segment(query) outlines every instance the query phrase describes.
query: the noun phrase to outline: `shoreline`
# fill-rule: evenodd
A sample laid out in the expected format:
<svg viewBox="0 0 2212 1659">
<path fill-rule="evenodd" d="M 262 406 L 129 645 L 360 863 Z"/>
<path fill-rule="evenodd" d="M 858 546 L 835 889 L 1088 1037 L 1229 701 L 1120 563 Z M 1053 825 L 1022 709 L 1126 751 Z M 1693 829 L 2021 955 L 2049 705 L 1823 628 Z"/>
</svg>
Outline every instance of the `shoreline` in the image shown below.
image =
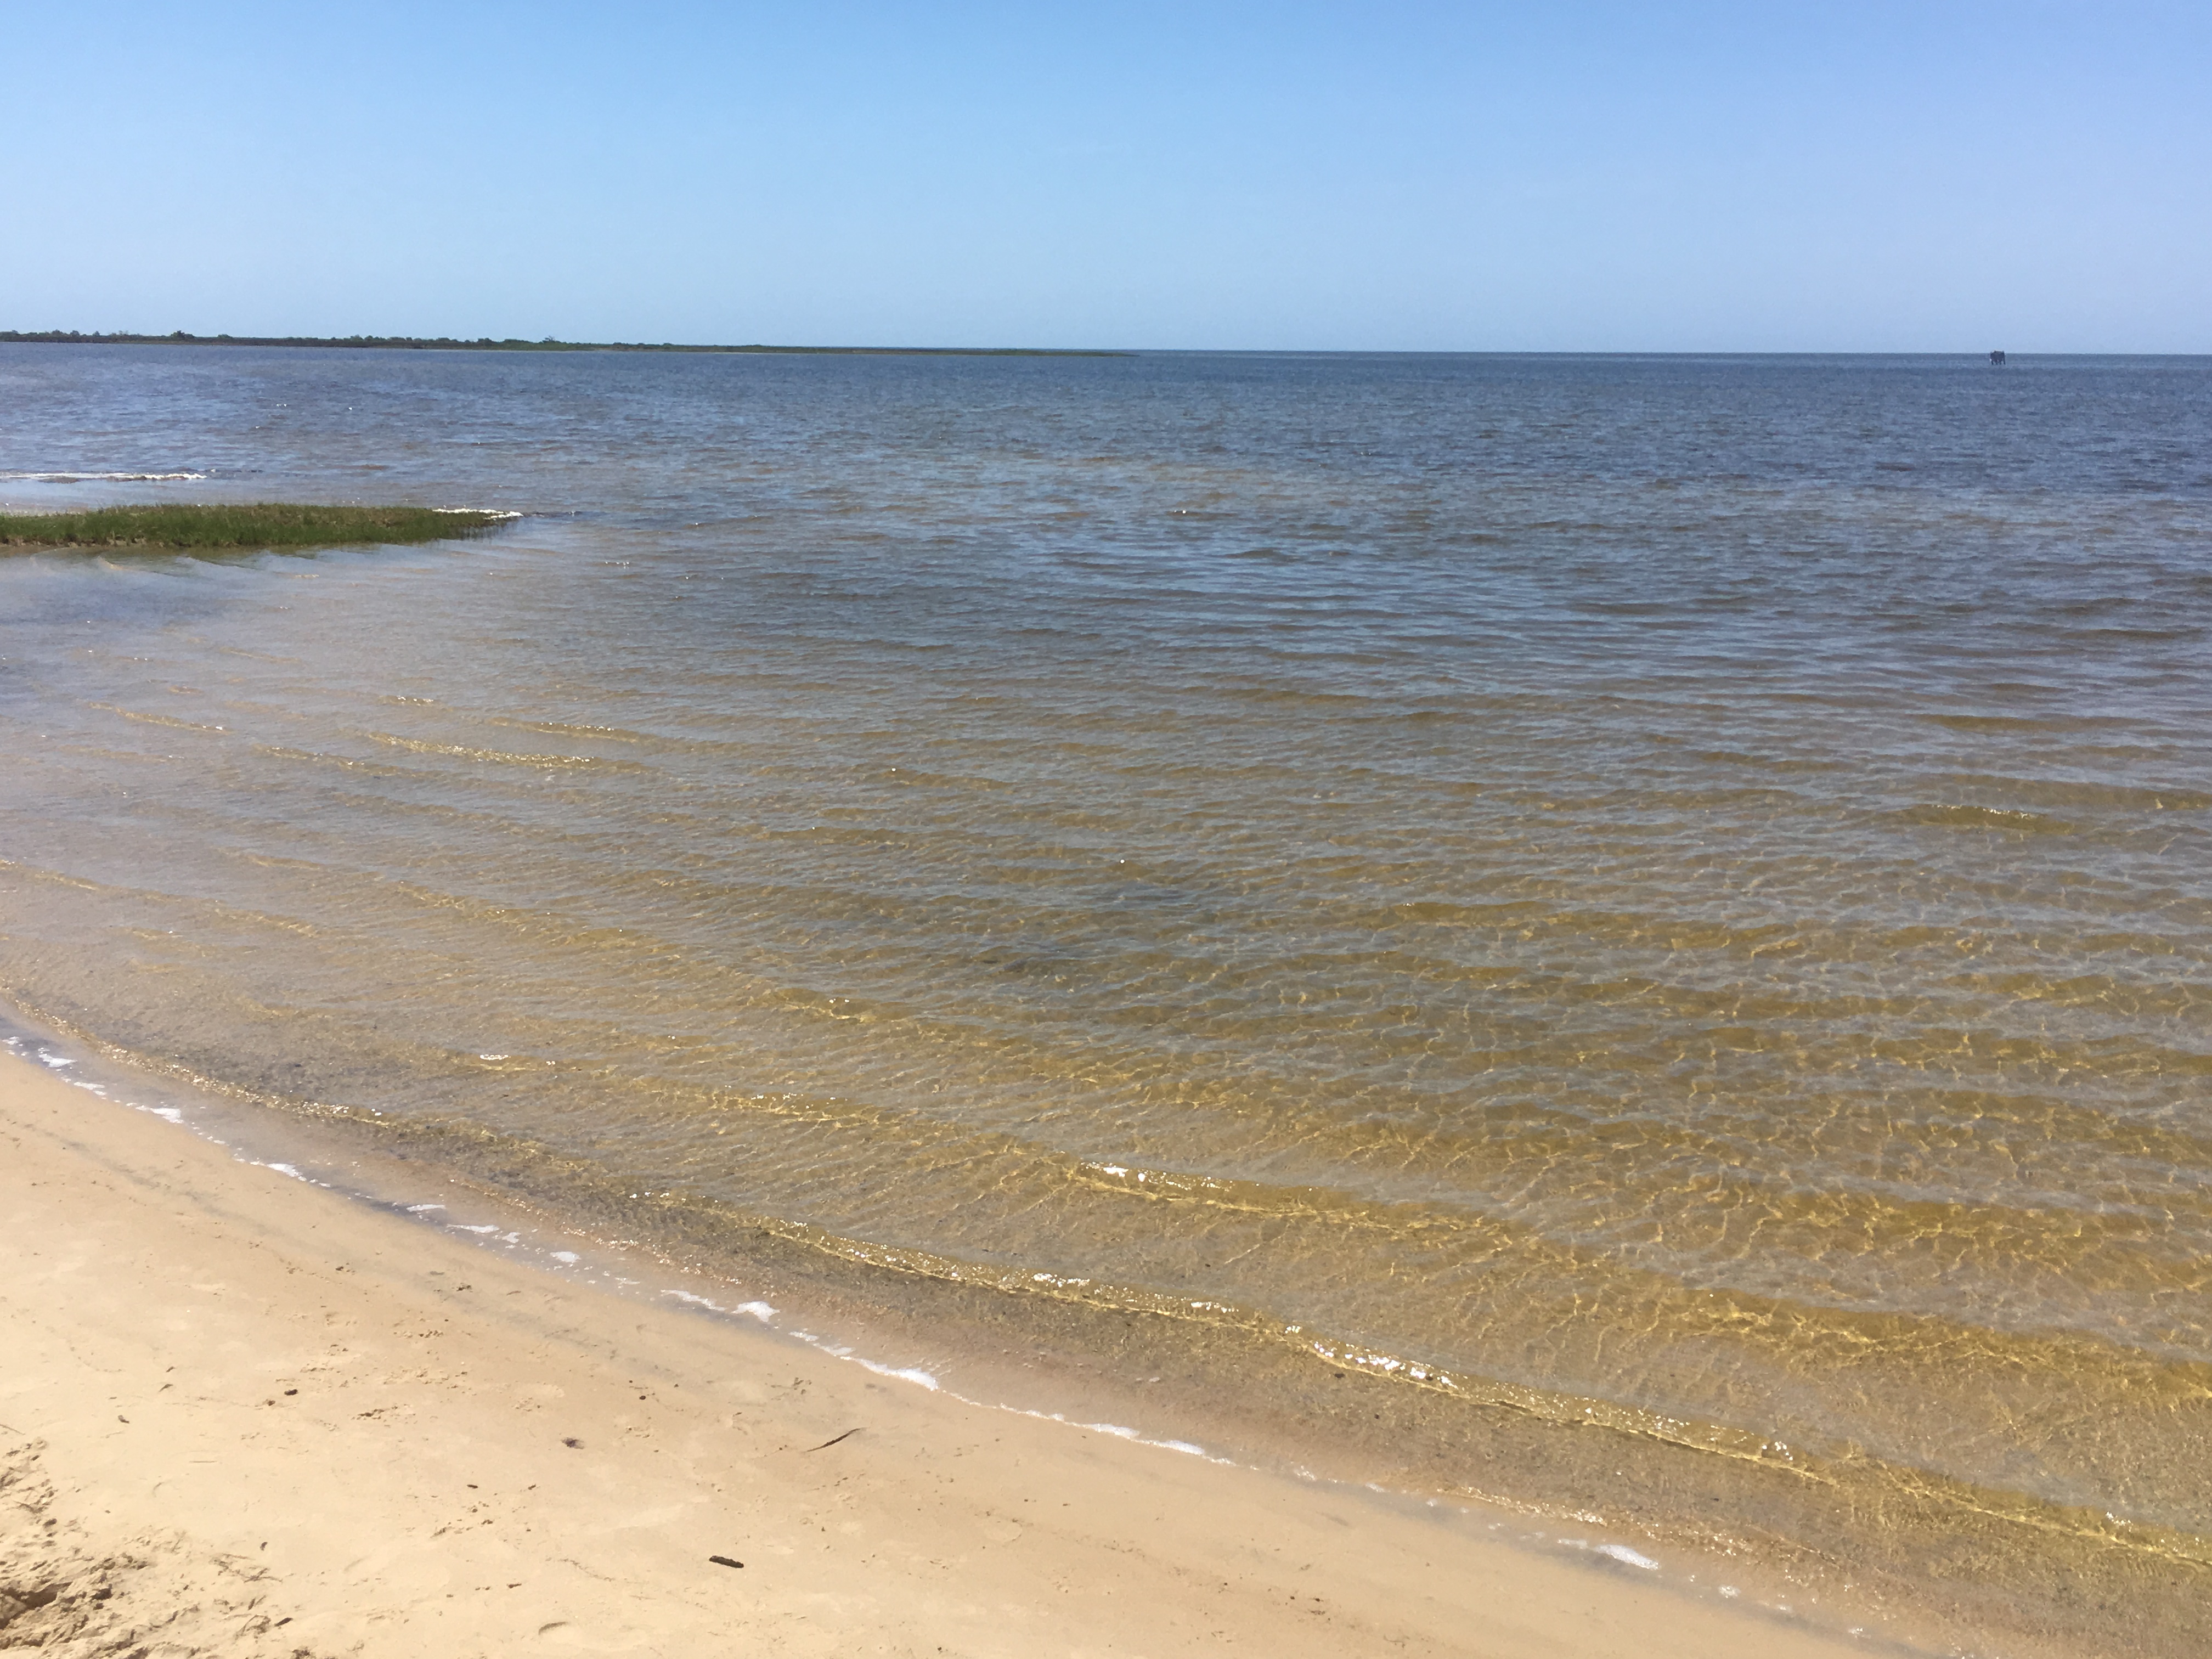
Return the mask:
<svg viewBox="0 0 2212 1659">
<path fill-rule="evenodd" d="M 948 1408 L 1022 1419 L 1152 1455 L 1197 1462 L 1480 1534 L 1473 1544 L 1579 1565 L 1599 1555 L 1662 1594 L 1723 1617 L 1771 1618 L 1814 1639 L 1848 1640 L 1851 1651 L 2063 1659 L 2090 1651 L 2155 1658 L 2191 1650 L 2178 1582 L 2202 1565 L 2146 1529 L 2102 1550 L 2062 1511 L 2017 1513 L 1980 1495 L 1779 1446 L 1750 1458 L 1610 1421 L 1448 1396 L 1352 1357 L 1305 1398 L 1286 1395 L 1261 1354 L 1206 1325 L 940 1279 L 877 1249 L 859 1258 L 801 1228 L 707 1226 L 676 1194 L 594 1194 L 532 1169 L 501 1136 L 483 1144 L 361 1109 L 301 1112 L 15 1008 L 0 1020 L 0 1073 L 21 1071 L 186 1137 L 243 1171 L 275 1170 L 318 1200 L 503 1263 L 526 1279 L 607 1297 L 601 1322 L 702 1319 L 791 1357 L 822 1358 Z"/>
<path fill-rule="evenodd" d="M 653 354 L 1020 358 L 1036 357 L 1127 357 L 1139 355 L 1132 349 L 1097 348 L 952 347 L 910 346 L 886 347 L 774 344 L 718 344 L 539 340 L 408 337 L 202 337 L 179 331 L 168 335 L 0 331 L 0 344 L 55 344 L 265 347 L 321 349 L 644 353 Z"/>
<path fill-rule="evenodd" d="M 750 1632 L 799 1653 L 882 1644 L 973 1653 L 1176 1651 L 1267 1644 L 1290 1655 L 1380 1649 L 1431 1653 L 1830 1655 L 1877 1648 L 1679 1593 L 1624 1560 L 1506 1542 L 1479 1511 L 1445 1516 L 1332 1483 L 1310 1483 L 908 1387 L 784 1336 L 596 1289 L 273 1170 L 10 1055 L 0 1056 L 0 1139 L 7 1146 L 4 1426 L 12 1513 L 0 1513 L 6 1579 L 58 1591 L 15 1620 L 81 1620 L 83 1632 L 158 1632 L 180 1652 L 353 1654 L 501 1651 L 530 1638 L 603 1651 L 690 1653 L 701 1638 Z"/>
</svg>

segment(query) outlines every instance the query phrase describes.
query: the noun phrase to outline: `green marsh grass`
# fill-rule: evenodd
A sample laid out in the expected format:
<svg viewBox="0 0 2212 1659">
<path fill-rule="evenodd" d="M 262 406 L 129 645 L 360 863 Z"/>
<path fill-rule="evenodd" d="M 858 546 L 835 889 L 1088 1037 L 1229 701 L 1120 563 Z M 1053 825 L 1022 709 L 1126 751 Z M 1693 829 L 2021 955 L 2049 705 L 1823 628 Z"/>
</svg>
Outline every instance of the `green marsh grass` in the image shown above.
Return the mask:
<svg viewBox="0 0 2212 1659">
<path fill-rule="evenodd" d="M 487 511 L 449 511 L 416 507 L 362 507 L 256 503 L 118 507 L 70 513 L 0 515 L 0 548 L 25 551 L 38 548 L 256 549 L 421 543 L 481 532 L 508 516 Z"/>
</svg>

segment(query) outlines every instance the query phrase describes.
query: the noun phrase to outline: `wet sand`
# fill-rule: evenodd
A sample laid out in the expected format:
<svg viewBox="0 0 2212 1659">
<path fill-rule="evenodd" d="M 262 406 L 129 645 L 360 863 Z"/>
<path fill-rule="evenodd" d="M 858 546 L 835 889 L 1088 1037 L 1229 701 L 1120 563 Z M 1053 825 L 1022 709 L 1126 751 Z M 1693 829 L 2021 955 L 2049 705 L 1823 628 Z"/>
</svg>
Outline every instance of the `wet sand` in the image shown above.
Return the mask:
<svg viewBox="0 0 2212 1659">
<path fill-rule="evenodd" d="M 507 1655 L 538 1648 L 673 1656 L 718 1651 L 988 1655 L 1169 1653 L 1815 1656 L 1865 1649 L 1674 1594 L 1632 1567 L 1553 1559 L 1335 1486 L 1313 1486 L 946 1399 L 778 1339 L 573 1284 L 245 1161 L 154 1117 L 95 1099 L 20 1060 L 0 1057 L 0 1644 L 86 1653 L 149 1644 L 166 1656 Z"/>
</svg>

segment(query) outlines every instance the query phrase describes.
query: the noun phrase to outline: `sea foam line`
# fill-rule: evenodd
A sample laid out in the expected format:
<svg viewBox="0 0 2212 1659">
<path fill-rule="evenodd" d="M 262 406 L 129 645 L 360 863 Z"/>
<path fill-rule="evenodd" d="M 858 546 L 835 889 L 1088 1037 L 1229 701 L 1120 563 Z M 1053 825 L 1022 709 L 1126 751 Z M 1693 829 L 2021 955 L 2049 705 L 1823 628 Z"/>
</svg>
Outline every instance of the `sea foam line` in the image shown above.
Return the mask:
<svg viewBox="0 0 2212 1659">
<path fill-rule="evenodd" d="M 0 481 L 66 483 L 77 482 L 155 482 L 204 480 L 210 475 L 196 471 L 143 472 L 0 471 Z"/>
</svg>

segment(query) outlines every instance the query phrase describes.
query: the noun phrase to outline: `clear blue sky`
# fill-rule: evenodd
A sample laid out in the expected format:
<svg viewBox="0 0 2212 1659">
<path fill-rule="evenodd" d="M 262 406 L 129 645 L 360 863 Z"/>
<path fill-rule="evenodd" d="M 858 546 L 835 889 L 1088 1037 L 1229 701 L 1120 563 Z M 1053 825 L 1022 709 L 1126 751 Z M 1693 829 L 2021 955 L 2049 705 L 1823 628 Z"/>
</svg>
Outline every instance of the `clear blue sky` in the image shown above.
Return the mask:
<svg viewBox="0 0 2212 1659">
<path fill-rule="evenodd" d="M 0 326 L 781 342 L 1322 349 L 2212 350 L 2212 4 L 2108 3 L 1407 4 L 111 4 L 0 0 L 8 62 L 0 221 Z"/>
</svg>

